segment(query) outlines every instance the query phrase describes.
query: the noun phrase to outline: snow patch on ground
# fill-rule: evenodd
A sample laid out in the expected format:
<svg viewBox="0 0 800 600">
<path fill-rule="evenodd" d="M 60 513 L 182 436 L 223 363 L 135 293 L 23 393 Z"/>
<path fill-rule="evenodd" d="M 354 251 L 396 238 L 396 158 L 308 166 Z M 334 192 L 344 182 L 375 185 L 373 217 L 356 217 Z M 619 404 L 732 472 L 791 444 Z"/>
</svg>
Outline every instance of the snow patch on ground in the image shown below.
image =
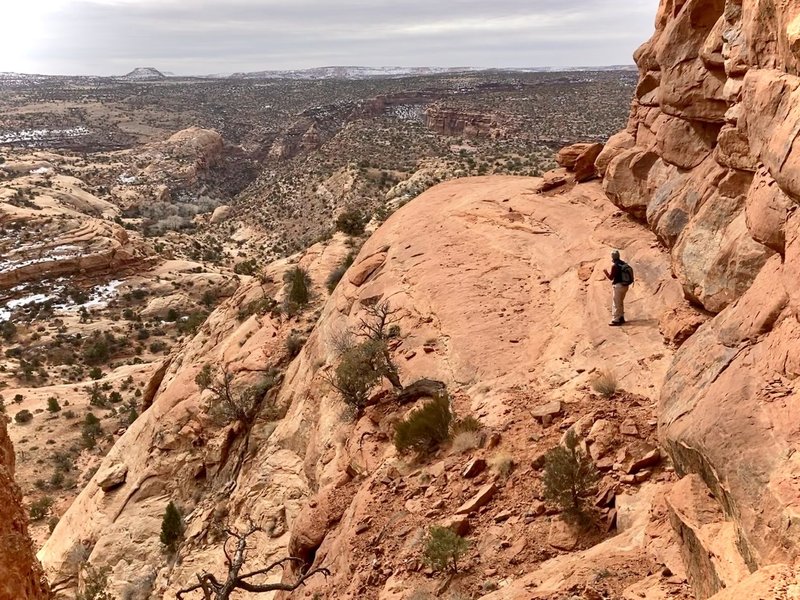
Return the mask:
<svg viewBox="0 0 800 600">
<path fill-rule="evenodd" d="M 74 128 L 62 129 L 38 129 L 15 131 L 0 133 L 0 144 L 8 144 L 22 142 L 36 142 L 56 138 L 60 139 L 81 137 L 90 134 L 90 130 L 82 125 Z"/>
<path fill-rule="evenodd" d="M 66 302 L 53 305 L 54 310 L 59 313 L 73 313 L 83 309 L 90 309 L 105 308 L 111 300 L 118 296 L 118 290 L 124 282 L 120 280 L 113 280 L 103 284 L 94 286 L 86 302 L 78 304 L 70 300 Z M 14 310 L 33 304 L 41 304 L 61 297 L 66 287 L 63 283 L 65 279 L 59 278 L 49 294 L 37 293 L 10 300 L 0 305 L 0 322 L 9 321 Z M 27 286 L 23 284 L 11 289 L 12 293 L 23 291 Z"/>
</svg>

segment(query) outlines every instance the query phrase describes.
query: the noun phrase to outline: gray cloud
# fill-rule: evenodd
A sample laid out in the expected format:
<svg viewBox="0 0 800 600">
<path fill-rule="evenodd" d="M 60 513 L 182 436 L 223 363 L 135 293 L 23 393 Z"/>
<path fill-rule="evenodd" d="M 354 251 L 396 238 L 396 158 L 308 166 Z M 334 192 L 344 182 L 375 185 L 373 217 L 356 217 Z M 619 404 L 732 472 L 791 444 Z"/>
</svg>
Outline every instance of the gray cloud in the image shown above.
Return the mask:
<svg viewBox="0 0 800 600">
<path fill-rule="evenodd" d="M 150 66 L 183 74 L 195 74 L 335 65 L 364 65 L 512 67 L 592 65 L 630 63 L 633 50 L 650 35 L 658 0 L 566 0 L 560 3 L 549 0 L 403 0 L 49 0 L 60 4 L 40 17 L 41 36 L 16 67 L 13 55 L 0 58 L 0 70 L 32 70 L 63 74 L 121 74 L 136 66 Z"/>
</svg>

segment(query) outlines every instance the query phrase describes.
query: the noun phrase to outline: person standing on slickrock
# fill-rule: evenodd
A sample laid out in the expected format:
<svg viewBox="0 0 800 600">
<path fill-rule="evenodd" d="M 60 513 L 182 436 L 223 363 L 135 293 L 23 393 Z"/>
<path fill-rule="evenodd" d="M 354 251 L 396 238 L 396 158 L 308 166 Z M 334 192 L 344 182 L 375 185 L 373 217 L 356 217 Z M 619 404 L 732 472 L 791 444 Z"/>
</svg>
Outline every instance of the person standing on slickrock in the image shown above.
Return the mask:
<svg viewBox="0 0 800 600">
<path fill-rule="evenodd" d="M 619 250 L 614 250 L 611 255 L 612 259 L 612 267 L 610 272 L 604 269 L 604 274 L 612 283 L 613 294 L 612 309 L 612 319 L 609 326 L 619 326 L 625 324 L 624 307 L 624 301 L 630 285 L 634 282 L 633 270 L 628 264 L 621 260 Z"/>
</svg>

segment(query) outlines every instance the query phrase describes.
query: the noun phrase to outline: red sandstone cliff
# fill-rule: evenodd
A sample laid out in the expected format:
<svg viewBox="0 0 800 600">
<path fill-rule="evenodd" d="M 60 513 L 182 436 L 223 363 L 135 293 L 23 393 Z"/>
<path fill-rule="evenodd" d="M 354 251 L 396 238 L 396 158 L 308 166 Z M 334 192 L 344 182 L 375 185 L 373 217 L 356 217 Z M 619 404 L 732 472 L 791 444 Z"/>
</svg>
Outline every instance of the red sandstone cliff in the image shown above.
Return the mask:
<svg viewBox="0 0 800 600">
<path fill-rule="evenodd" d="M 676 506 L 672 516 L 684 540 L 684 552 L 698 599 L 733 586 L 749 573 L 770 570 L 784 575 L 748 578 L 748 585 L 769 580 L 778 587 L 748 588 L 726 598 L 784 597 L 798 586 L 791 572 L 800 555 L 800 493 L 797 454 L 800 405 L 797 399 L 800 301 L 800 244 L 796 206 L 800 199 L 800 153 L 796 143 L 800 122 L 800 2 L 740 0 L 662 0 L 653 38 L 635 53 L 641 76 L 627 129 L 612 138 L 597 162 L 608 196 L 620 207 L 646 222 L 671 250 L 673 269 L 689 299 L 717 315 L 688 340 L 676 356 L 660 398 L 660 435 L 680 474 L 699 476 L 681 502 L 693 503 L 710 492 L 720 511 L 719 526 L 729 533 L 709 536 L 707 525 L 692 518 L 686 506 Z"/>
<path fill-rule="evenodd" d="M 49 598 L 48 586 L 43 576 L 41 567 L 36 559 L 32 543 L 28 536 L 26 511 L 22 503 L 22 496 L 14 481 L 15 455 L 6 430 L 5 416 L 0 415 L 0 600 L 36 600 Z"/>
</svg>

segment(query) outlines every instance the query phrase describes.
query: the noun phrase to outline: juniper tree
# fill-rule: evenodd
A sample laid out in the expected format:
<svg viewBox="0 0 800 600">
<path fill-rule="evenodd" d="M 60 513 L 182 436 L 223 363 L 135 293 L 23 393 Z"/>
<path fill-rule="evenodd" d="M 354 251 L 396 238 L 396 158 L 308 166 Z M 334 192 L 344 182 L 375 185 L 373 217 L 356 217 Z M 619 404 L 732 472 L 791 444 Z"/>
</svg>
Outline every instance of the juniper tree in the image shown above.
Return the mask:
<svg viewBox="0 0 800 600">
<path fill-rule="evenodd" d="M 180 513 L 174 503 L 170 501 L 165 510 L 162 521 L 160 540 L 169 552 L 174 552 L 183 534 L 183 522 Z"/>
<path fill-rule="evenodd" d="M 581 519 L 586 516 L 586 499 L 599 477 L 598 473 L 590 457 L 579 449 L 577 436 L 571 428 L 567 433 L 564 446 L 559 445 L 548 452 L 545 459 L 545 465 L 543 479 L 545 497 L 559 505 L 567 517 L 575 519 Z"/>
<path fill-rule="evenodd" d="M 458 561 L 469 548 L 469 542 L 448 528 L 439 526 L 430 526 L 425 542 L 424 557 L 426 563 L 432 568 L 438 571 L 449 570 L 456 574 L 458 570 Z"/>
</svg>

